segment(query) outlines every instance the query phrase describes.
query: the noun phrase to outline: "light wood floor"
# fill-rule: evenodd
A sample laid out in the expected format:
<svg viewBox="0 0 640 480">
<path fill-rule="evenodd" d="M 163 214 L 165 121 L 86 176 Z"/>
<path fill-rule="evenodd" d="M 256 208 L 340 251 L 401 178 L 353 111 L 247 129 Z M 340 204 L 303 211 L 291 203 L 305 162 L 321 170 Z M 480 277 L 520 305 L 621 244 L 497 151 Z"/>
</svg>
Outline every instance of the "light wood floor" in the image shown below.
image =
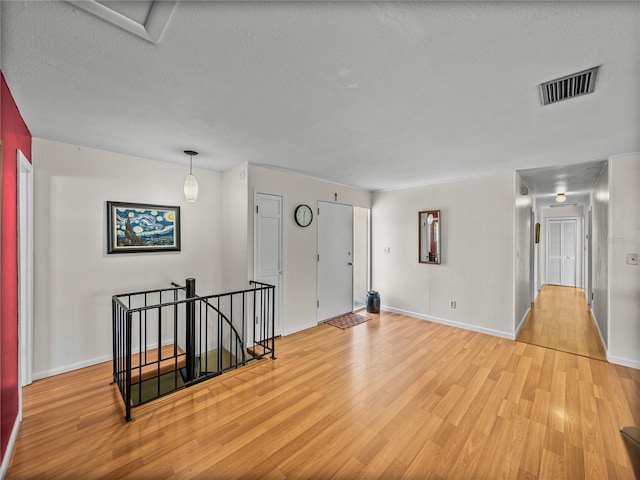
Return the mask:
<svg viewBox="0 0 640 480">
<path fill-rule="evenodd" d="M 540 291 L 528 317 L 519 334 L 517 340 L 601 360 L 606 360 L 606 354 L 582 289 L 562 286 L 544 285 Z"/>
<path fill-rule="evenodd" d="M 7 478 L 69 478 L 73 479 L 122 478 L 359 478 L 466 478 L 489 479 L 561 478 L 580 479 L 632 478 L 632 471 L 618 430 L 623 425 L 640 425 L 640 371 L 584 357 L 384 312 L 368 322 L 344 331 L 325 324 L 278 340 L 276 361 L 264 360 L 134 410 L 131 423 L 123 422 L 124 408 L 114 386 L 109 385 L 110 364 L 104 364 L 38 381 L 24 390 L 24 420 Z"/>
</svg>

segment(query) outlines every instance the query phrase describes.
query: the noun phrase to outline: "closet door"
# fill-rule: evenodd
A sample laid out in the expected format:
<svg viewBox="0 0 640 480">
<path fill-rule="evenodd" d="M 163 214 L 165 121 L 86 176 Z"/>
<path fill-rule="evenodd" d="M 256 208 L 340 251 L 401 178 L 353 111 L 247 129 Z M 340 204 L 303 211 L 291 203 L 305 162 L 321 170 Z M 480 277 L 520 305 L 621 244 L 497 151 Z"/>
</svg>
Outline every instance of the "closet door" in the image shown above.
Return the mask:
<svg viewBox="0 0 640 480">
<path fill-rule="evenodd" d="M 574 219 L 562 219 L 554 220 L 550 219 L 547 223 L 547 267 L 548 283 L 556 285 L 576 287 L 576 269 L 577 265 L 576 261 L 577 247 L 577 221 Z"/>
</svg>

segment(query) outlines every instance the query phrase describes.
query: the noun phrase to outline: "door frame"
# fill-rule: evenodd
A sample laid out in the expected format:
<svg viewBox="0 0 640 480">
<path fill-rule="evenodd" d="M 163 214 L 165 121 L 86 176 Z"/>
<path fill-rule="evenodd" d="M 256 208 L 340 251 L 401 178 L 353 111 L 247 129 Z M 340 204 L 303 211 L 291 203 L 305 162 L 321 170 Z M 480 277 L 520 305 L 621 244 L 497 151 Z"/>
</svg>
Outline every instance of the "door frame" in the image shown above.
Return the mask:
<svg viewBox="0 0 640 480">
<path fill-rule="evenodd" d="M 536 215 L 534 210 L 530 207 L 530 273 L 529 277 L 530 297 L 530 302 L 532 305 L 535 301 L 537 294 L 535 278 L 535 254 L 536 250 L 535 235 Z"/>
<path fill-rule="evenodd" d="M 18 238 L 18 308 L 19 328 L 18 332 L 19 342 L 19 380 L 21 388 L 33 382 L 33 314 L 34 309 L 33 300 L 33 171 L 32 165 L 20 150 L 17 151 Z"/>
<path fill-rule="evenodd" d="M 371 287 L 371 209 L 367 207 L 361 207 L 353 205 L 354 218 L 352 255 L 353 261 L 353 275 L 352 287 L 354 299 L 353 306 L 354 312 L 366 308 L 366 292 L 370 291 Z M 367 212 L 367 223 L 365 235 L 366 237 L 366 246 L 365 261 L 366 265 L 365 284 L 366 290 L 362 305 L 356 305 L 355 291 L 356 277 L 355 272 L 357 264 L 358 265 L 355 251 L 356 247 L 355 243 L 356 239 L 356 224 L 355 219 L 356 213 L 356 209 Z"/>
<path fill-rule="evenodd" d="M 587 244 L 587 257 L 586 261 L 587 265 L 587 277 L 586 281 L 587 295 L 587 303 L 591 306 L 593 298 L 593 284 L 592 286 L 593 279 L 592 260 L 593 238 L 592 240 L 593 232 L 593 227 L 592 208 L 589 208 L 588 215 L 588 223 L 587 227 L 588 231 L 586 238 Z"/>
<path fill-rule="evenodd" d="M 549 276 L 549 259 L 550 231 L 551 233 L 550 223 L 555 222 L 559 222 L 574 221 L 576 230 L 575 235 L 575 269 L 574 273 L 575 283 L 574 288 L 580 288 L 579 283 L 583 283 L 582 282 L 578 275 L 579 267 L 579 261 L 582 268 L 585 266 L 582 265 L 580 236 L 582 231 L 580 221 L 580 217 L 574 216 L 569 216 L 565 217 L 550 217 L 546 219 L 546 232 L 545 259 L 546 269 L 545 273 L 546 279 L 546 283 L 550 285 Z"/>
<path fill-rule="evenodd" d="M 254 220 L 253 224 L 254 228 L 253 233 L 253 268 L 254 278 L 258 280 L 258 264 L 257 260 L 258 256 L 258 215 L 256 215 L 256 209 L 258 205 L 258 199 L 260 195 L 268 195 L 280 198 L 280 240 L 279 244 L 280 266 L 280 272 L 279 279 L 280 283 L 279 290 L 276 294 L 278 302 L 278 307 L 274 336 L 279 336 L 283 335 L 285 326 L 284 311 L 284 303 L 285 297 L 283 285 L 284 284 L 285 262 L 284 252 L 286 251 L 284 247 L 285 239 L 284 235 L 285 231 L 284 222 L 285 195 L 281 193 L 276 193 L 255 189 L 253 205 Z"/>
<path fill-rule="evenodd" d="M 338 205 L 342 207 L 349 207 L 351 210 L 351 238 L 350 243 L 351 267 L 351 277 L 349 298 L 350 298 L 348 311 L 341 313 L 349 313 L 354 311 L 353 300 L 353 245 L 354 243 L 353 238 L 354 234 L 353 223 L 353 205 L 322 200 L 317 200 L 317 209 L 318 217 L 316 237 L 316 247 L 317 259 L 320 255 L 320 214 L 321 204 L 334 205 Z M 320 286 L 320 268 L 319 261 L 318 259 L 316 271 L 316 296 L 317 300 L 316 317 L 317 322 L 322 322 L 331 318 L 319 318 L 321 297 Z"/>
</svg>

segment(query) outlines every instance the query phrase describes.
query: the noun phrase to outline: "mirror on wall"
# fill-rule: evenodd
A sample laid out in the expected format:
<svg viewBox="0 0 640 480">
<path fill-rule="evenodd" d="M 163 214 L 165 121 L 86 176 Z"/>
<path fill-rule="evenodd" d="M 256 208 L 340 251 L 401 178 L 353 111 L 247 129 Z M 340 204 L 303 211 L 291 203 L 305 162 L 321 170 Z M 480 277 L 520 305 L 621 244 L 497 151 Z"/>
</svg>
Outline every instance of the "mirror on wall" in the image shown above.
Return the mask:
<svg viewBox="0 0 640 480">
<path fill-rule="evenodd" d="M 419 263 L 440 264 L 441 260 L 440 241 L 440 210 L 433 210 L 429 211 L 419 211 Z"/>
</svg>

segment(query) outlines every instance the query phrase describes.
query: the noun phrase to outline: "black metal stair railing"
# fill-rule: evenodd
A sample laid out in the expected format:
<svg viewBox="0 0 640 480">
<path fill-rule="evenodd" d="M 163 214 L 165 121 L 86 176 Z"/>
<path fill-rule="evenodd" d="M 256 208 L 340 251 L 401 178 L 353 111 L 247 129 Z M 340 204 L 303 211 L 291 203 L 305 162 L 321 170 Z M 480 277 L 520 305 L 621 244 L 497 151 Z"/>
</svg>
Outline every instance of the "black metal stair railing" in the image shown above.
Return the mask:
<svg viewBox="0 0 640 480">
<path fill-rule="evenodd" d="M 248 289 L 199 297 L 195 292 L 195 279 L 187 279 L 185 287 L 175 284 L 170 288 L 121 294 L 112 296 L 113 336 L 113 379 L 124 401 L 127 421 L 131 419 L 131 409 L 159 397 L 216 376 L 254 360 L 269 355 L 275 359 L 275 286 L 253 281 Z"/>
</svg>

